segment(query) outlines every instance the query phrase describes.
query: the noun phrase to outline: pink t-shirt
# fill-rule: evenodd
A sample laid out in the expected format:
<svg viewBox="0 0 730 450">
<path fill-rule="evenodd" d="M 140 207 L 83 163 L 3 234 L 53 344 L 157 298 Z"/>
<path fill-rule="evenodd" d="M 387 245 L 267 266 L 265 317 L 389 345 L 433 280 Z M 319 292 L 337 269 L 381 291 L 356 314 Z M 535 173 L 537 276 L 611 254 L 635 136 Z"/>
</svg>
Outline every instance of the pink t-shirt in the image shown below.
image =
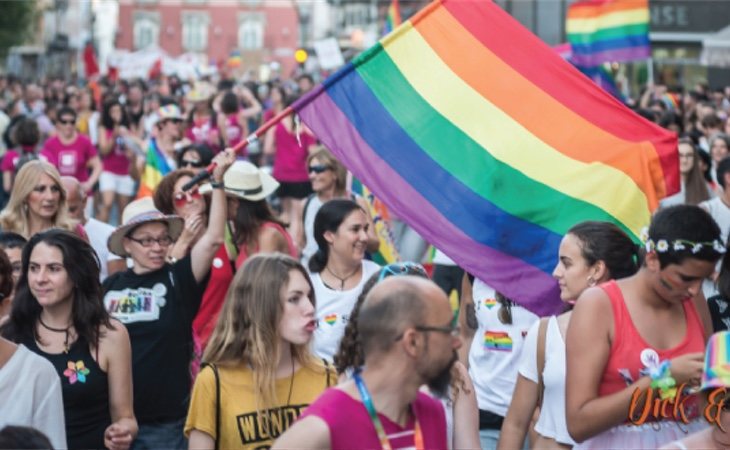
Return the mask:
<svg viewBox="0 0 730 450">
<path fill-rule="evenodd" d="M 276 125 L 275 134 L 276 154 L 273 169 L 273 176 L 276 180 L 286 182 L 305 182 L 309 181 L 307 170 L 306 161 L 308 154 L 308 148 L 316 143 L 315 137 L 303 131 L 300 132 L 301 147 L 300 146 L 295 132 L 289 132 L 281 121 Z"/>
<path fill-rule="evenodd" d="M 102 157 L 103 171 L 112 173 L 118 175 L 128 175 L 129 171 L 129 161 L 125 153 L 123 143 L 116 139 L 113 147 L 110 153 Z M 107 139 L 112 139 L 113 131 L 105 129 Z"/>
<path fill-rule="evenodd" d="M 195 118 L 193 124 L 186 129 L 185 136 L 194 143 L 199 144 L 206 144 L 216 153 L 220 151 L 219 138 L 219 131 L 216 124 L 211 123 L 211 117 L 205 117 L 203 118 Z"/>
<path fill-rule="evenodd" d="M 86 166 L 89 160 L 98 155 L 96 149 L 88 137 L 78 134 L 76 139 L 69 145 L 64 145 L 60 140 L 58 136 L 51 137 L 44 145 L 41 155 L 47 158 L 48 162 L 56 166 L 62 176 L 73 176 L 82 182 L 88 180 L 88 170 Z"/>
<path fill-rule="evenodd" d="M 376 430 L 364 405 L 343 391 L 336 388 L 330 388 L 305 410 L 300 419 L 309 416 L 314 416 L 323 420 L 330 429 L 331 449 L 382 449 Z M 448 448 L 447 441 L 445 412 L 441 403 L 420 391 L 412 405 L 414 413 L 418 419 L 423 436 L 425 449 L 436 449 L 440 450 Z M 412 417 L 404 428 L 381 414 L 378 415 L 393 449 L 415 449 L 414 434 L 415 422 Z"/>
<path fill-rule="evenodd" d="M 20 154 L 14 150 L 8 150 L 3 157 L 2 162 L 0 165 L 0 169 L 3 172 L 14 172 L 18 161 L 20 157 Z"/>
</svg>

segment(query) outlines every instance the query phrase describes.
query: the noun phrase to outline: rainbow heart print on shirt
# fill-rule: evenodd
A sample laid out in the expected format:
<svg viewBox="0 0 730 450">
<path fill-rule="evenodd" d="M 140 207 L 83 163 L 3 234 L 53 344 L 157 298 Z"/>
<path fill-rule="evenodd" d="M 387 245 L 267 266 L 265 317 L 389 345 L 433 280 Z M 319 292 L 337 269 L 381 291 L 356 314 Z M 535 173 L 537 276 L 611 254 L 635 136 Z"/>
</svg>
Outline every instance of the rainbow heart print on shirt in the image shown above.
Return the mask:
<svg viewBox="0 0 730 450">
<path fill-rule="evenodd" d="M 483 300 L 484 304 L 488 309 L 492 309 L 497 303 L 496 299 L 490 298 L 488 299 Z"/>
<path fill-rule="evenodd" d="M 485 331 L 484 338 L 484 349 L 487 350 L 497 351 L 512 352 L 512 347 L 513 342 L 512 340 L 507 332 Z"/>
<path fill-rule="evenodd" d="M 329 325 L 334 325 L 337 321 L 337 314 L 335 313 L 327 315 L 324 318 L 325 323 L 326 323 Z"/>
</svg>

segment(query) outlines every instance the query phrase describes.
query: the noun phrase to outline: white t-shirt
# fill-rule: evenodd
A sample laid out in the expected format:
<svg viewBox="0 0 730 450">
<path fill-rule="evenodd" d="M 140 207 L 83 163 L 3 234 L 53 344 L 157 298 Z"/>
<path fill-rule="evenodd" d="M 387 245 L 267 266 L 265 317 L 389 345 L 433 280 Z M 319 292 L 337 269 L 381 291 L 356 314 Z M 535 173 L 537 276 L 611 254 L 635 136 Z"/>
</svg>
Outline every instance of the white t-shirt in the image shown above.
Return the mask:
<svg viewBox="0 0 730 450">
<path fill-rule="evenodd" d="M 311 197 L 311 200 L 306 200 L 304 213 L 303 222 L 305 241 L 305 246 L 302 250 L 301 263 L 307 268 L 309 259 L 315 254 L 318 249 L 318 245 L 314 237 L 314 220 L 317 213 L 323 204 L 316 194 Z"/>
<path fill-rule="evenodd" d="M 471 344 L 469 355 L 469 373 L 475 386 L 478 406 L 480 410 L 485 410 L 504 417 L 510 404 L 518 371 L 518 364 L 527 331 L 538 320 L 538 316 L 518 305 L 511 305 L 512 324 L 503 324 L 497 316 L 502 306 L 497 302 L 494 289 L 478 279 L 474 279 L 472 292 L 478 327 Z"/>
<path fill-rule="evenodd" d="M 574 446 L 575 444 L 567 429 L 566 414 L 566 352 L 565 343 L 559 329 L 557 318 L 553 316 L 548 319 L 545 341 L 545 357 L 543 373 L 544 392 L 543 404 L 535 430 L 543 436 L 554 439 L 560 443 Z M 519 374 L 537 384 L 539 381 L 537 363 L 537 346 L 539 321 L 536 321 L 530 329 L 526 338 L 520 361 Z"/>
<path fill-rule="evenodd" d="M 60 379 L 53 366 L 49 361 L 29 350 L 20 344 L 15 352 L 4 366 L 0 368 L 0 426 L 0 430 L 7 425 L 24 426 L 35 428 L 44 433 L 49 439 L 54 448 L 62 449 L 67 447 L 64 417 L 64 411 Z"/>
<path fill-rule="evenodd" d="M 316 297 L 316 317 L 318 325 L 314 333 L 313 346 L 313 352 L 320 358 L 324 358 L 331 362 L 338 349 L 351 313 L 363 288 L 363 286 L 372 274 L 380 270 L 380 265 L 368 260 L 362 260 L 362 277 L 357 286 L 349 290 L 343 291 L 332 290 L 323 283 L 319 273 L 310 274 Z"/>
<path fill-rule="evenodd" d="M 107 264 L 109 261 L 121 259 L 120 257 L 110 252 L 107 246 L 108 238 L 115 229 L 113 226 L 107 224 L 90 217 L 84 226 L 84 229 L 90 239 L 90 244 L 97 254 L 101 265 L 100 280 L 102 283 L 108 275 L 108 271 Z"/>
</svg>

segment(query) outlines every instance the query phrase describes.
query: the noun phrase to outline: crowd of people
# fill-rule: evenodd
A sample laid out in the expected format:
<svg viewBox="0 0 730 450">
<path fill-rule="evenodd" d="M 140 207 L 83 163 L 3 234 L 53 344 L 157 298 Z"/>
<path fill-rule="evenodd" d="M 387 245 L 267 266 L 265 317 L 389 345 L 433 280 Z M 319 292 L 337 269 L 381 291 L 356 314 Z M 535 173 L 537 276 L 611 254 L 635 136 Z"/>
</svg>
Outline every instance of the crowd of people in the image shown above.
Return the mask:
<svg viewBox="0 0 730 450">
<path fill-rule="evenodd" d="M 296 116 L 285 117 L 243 152 L 235 149 L 249 134 L 313 87 L 313 79 L 305 74 L 297 79 L 259 84 L 204 80 L 185 82 L 174 77 L 128 82 L 104 80 L 82 89 L 56 80 L 41 85 L 0 77 L 3 206 L 0 217 L 0 448 L 26 443 L 56 449 L 411 448 L 426 449 L 615 448 L 726 448 L 730 443 L 730 397 L 730 255 L 727 251 L 730 211 L 730 97 L 700 85 L 685 93 L 651 85 L 637 102 L 637 113 L 677 132 L 681 192 L 662 200 L 640 245 L 612 223 L 590 221 L 574 224 L 561 241 L 553 275 L 566 308 L 561 315 L 541 318 L 437 252 L 432 267 L 424 267 L 427 244 L 403 222 L 391 224 L 402 261 L 382 266 L 374 261 L 380 245 L 367 200 L 350 192 L 348 171 Z M 213 162 L 209 179 L 187 190 L 182 188 Z"/>
</svg>

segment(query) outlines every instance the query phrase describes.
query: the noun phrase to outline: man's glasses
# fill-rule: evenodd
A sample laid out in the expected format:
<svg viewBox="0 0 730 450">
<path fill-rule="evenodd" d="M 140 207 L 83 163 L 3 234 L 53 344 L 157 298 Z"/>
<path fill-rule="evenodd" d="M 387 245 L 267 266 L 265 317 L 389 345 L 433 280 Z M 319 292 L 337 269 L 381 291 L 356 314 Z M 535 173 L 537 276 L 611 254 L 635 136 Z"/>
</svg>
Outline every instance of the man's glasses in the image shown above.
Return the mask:
<svg viewBox="0 0 730 450">
<path fill-rule="evenodd" d="M 183 168 L 185 167 L 202 168 L 204 165 L 202 161 L 198 160 L 182 160 L 181 165 Z"/>
<path fill-rule="evenodd" d="M 129 239 L 139 244 L 143 247 L 147 248 L 152 247 L 154 243 L 156 243 L 163 247 L 169 246 L 173 241 L 170 236 L 163 236 L 159 238 L 146 237 L 139 239 L 134 238 L 130 236 L 128 236 Z"/>
<path fill-rule="evenodd" d="M 180 207 L 193 200 L 201 198 L 201 195 L 197 187 L 196 187 L 186 192 L 178 192 L 174 195 L 173 200 L 176 206 Z"/>
<path fill-rule="evenodd" d="M 308 173 L 314 172 L 316 174 L 320 174 L 326 171 L 331 169 L 331 167 L 327 165 L 310 165 L 308 169 Z"/>
<path fill-rule="evenodd" d="M 378 283 L 388 276 L 411 275 L 421 276 L 428 279 L 428 275 L 425 269 L 422 265 L 411 262 L 402 262 L 400 263 L 395 263 L 387 265 L 381 268 L 378 279 Z"/>
<path fill-rule="evenodd" d="M 415 326 L 414 329 L 421 332 L 438 332 L 451 335 L 453 337 L 458 337 L 460 334 L 460 328 L 457 326 L 450 325 L 452 326 Z"/>
</svg>

